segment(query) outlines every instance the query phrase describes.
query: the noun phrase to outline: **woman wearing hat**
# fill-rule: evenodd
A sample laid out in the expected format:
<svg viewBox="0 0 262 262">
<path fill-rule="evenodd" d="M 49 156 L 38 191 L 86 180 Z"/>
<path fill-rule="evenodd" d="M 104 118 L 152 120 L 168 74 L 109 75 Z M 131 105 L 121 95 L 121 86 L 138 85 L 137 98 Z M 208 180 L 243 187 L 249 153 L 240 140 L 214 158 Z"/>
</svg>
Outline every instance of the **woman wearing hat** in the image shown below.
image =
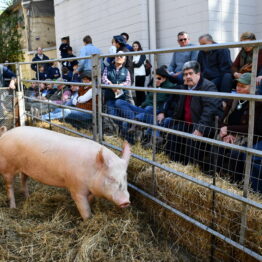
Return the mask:
<svg viewBox="0 0 262 262">
<path fill-rule="evenodd" d="M 222 126 L 220 129 L 220 138 L 223 142 L 245 146 L 247 145 L 248 126 L 249 120 L 249 104 L 248 100 L 231 100 L 227 105 L 225 112 L 225 116 L 222 122 Z M 243 174 L 245 159 L 245 154 L 241 153 L 237 151 L 226 149 L 220 149 L 220 155 L 222 156 L 219 161 L 222 166 L 222 169 L 226 170 L 226 173 L 229 173 L 233 176 L 231 180 L 239 182 L 243 179 Z M 254 147 L 259 147 L 262 149 L 262 103 L 257 101 L 255 104 L 255 121 L 253 143 Z M 236 89 L 237 93 L 242 94 L 249 94 L 251 86 L 251 73 L 243 73 L 237 80 L 237 85 Z M 255 174 L 254 171 L 251 175 L 251 186 L 254 190 L 258 190 L 257 186 L 258 182 L 256 177 L 259 175 L 259 172 Z M 262 176 L 262 166 L 260 169 L 260 176 Z M 262 182 L 260 182 L 260 191 L 262 188 Z"/>
<path fill-rule="evenodd" d="M 118 36 L 114 36 L 113 38 L 115 42 L 115 45 L 117 49 L 117 52 L 121 51 L 124 52 L 130 52 L 130 50 L 126 47 L 126 43 L 125 40 L 122 35 L 116 35 Z M 134 72 L 133 61 L 133 57 L 131 56 L 126 56 L 126 60 L 124 66 L 129 70 L 131 79 L 131 84 L 133 84 L 134 80 Z"/>
</svg>

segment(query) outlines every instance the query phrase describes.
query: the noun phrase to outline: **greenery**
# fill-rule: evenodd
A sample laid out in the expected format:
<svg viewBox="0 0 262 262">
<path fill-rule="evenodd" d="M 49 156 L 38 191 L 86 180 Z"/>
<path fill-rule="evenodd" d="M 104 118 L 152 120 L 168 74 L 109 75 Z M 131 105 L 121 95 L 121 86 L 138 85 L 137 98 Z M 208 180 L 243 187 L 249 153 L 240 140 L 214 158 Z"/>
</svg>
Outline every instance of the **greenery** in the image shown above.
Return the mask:
<svg viewBox="0 0 262 262">
<path fill-rule="evenodd" d="M 12 62 L 17 61 L 21 61 L 23 58 L 23 54 L 21 45 L 20 40 L 22 35 L 21 34 L 21 25 L 23 17 L 19 17 L 18 12 L 14 12 L 10 9 L 5 9 L 0 16 L 0 63 L 3 63 L 7 61 Z M 16 1 L 4 1 L 8 4 L 12 4 Z"/>
</svg>

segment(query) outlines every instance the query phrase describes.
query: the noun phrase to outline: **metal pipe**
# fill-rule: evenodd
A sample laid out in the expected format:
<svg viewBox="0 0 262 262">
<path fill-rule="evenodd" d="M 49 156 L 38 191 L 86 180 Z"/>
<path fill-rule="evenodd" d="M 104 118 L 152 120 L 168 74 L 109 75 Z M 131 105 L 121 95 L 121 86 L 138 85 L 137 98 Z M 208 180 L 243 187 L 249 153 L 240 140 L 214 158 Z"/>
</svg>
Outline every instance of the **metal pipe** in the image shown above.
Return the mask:
<svg viewBox="0 0 262 262">
<path fill-rule="evenodd" d="M 137 187 L 129 183 L 128 186 L 141 194 L 147 198 L 153 201 L 161 206 L 166 209 L 190 223 L 207 232 L 211 234 L 240 250 L 256 259 L 258 259 L 258 261 L 262 261 L 262 257 L 261 255 L 242 245 L 236 242 L 216 231 L 194 219 L 183 213 L 177 209 L 176 209 L 165 203 L 160 200 Z"/>
<path fill-rule="evenodd" d="M 123 121 L 144 127 L 150 128 L 164 132 L 172 134 L 191 139 L 202 142 L 208 143 L 211 145 L 220 146 L 224 148 L 227 148 L 232 149 L 246 153 L 248 152 L 254 155 L 262 157 L 262 151 L 251 148 L 236 145 L 219 141 L 218 140 L 205 137 L 197 136 L 190 134 L 192 133 L 181 132 L 183 131 L 178 131 L 174 129 L 170 129 L 159 126 L 156 126 L 137 121 L 116 116 L 110 115 L 105 113 L 101 113 L 101 117 L 102 116 L 110 118 L 117 120 Z"/>
<path fill-rule="evenodd" d="M 163 170 L 178 176 L 186 180 L 214 191 L 216 192 L 224 195 L 235 200 L 245 203 L 253 207 L 260 209 L 262 209 L 262 204 L 233 193 L 229 191 L 213 185 L 214 184 L 208 183 L 206 182 L 190 176 L 182 172 L 180 172 L 156 162 L 153 161 L 142 157 L 136 154 L 132 153 L 132 156 L 135 158 L 151 165 L 154 165 L 159 168 Z M 102 142 L 102 144 L 106 146 L 115 150 L 121 151 L 122 149 L 106 142 Z"/>
<path fill-rule="evenodd" d="M 249 101 L 249 114 L 248 135 L 248 147 L 251 148 L 253 147 L 254 126 L 255 108 L 255 102 L 256 101 L 253 100 Z M 252 161 L 252 154 L 248 153 L 246 154 L 245 167 L 245 173 L 244 182 L 243 195 L 244 197 L 248 197 L 249 186 L 250 182 L 250 176 Z M 252 65 L 251 84 L 251 88 L 250 92 L 251 94 L 255 94 L 256 86 L 256 77 L 257 73 L 258 57 L 259 49 L 260 48 L 256 47 L 253 50 Z M 241 215 L 240 241 L 241 244 L 244 244 L 247 220 L 247 205 L 243 204 Z"/>
</svg>

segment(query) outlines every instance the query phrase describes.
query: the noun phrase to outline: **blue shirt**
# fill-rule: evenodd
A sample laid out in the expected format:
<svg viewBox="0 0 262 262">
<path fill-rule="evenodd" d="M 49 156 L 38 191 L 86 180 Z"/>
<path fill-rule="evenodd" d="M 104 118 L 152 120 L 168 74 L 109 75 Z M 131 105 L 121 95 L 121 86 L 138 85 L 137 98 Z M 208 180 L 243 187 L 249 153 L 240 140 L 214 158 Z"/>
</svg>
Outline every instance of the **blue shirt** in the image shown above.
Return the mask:
<svg viewBox="0 0 262 262">
<path fill-rule="evenodd" d="M 168 69 L 170 73 L 174 73 L 181 72 L 183 67 L 184 63 L 190 61 L 196 61 L 198 56 L 198 51 L 196 50 L 194 51 L 177 52 L 173 53 L 172 59 L 168 68 Z M 192 46 L 192 44 L 187 45 L 190 46 Z"/>
<path fill-rule="evenodd" d="M 100 54 L 100 50 L 97 48 L 92 44 L 88 44 L 81 48 L 79 57 L 83 57 L 88 56 L 95 54 Z M 84 59 L 79 61 L 79 69 L 78 67 L 79 72 L 85 71 L 92 70 L 92 63 L 91 59 Z"/>
</svg>

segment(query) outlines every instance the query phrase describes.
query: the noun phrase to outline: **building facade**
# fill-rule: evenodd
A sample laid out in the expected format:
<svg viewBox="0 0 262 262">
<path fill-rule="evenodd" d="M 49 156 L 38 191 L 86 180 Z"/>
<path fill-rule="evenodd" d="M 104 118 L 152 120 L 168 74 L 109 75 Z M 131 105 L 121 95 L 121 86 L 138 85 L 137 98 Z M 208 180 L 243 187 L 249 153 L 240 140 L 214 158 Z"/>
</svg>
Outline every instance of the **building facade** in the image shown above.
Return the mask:
<svg viewBox="0 0 262 262">
<path fill-rule="evenodd" d="M 210 33 L 218 43 L 236 41 L 238 41 L 241 33 L 246 31 L 250 31 L 256 34 L 258 39 L 262 37 L 262 29 L 261 25 L 262 21 L 262 1 L 256 0 L 170 0 L 136 0 L 130 1 L 124 0 L 99 0 L 95 1 L 87 0 L 54 0 L 56 35 L 56 40 L 58 44 L 63 36 L 69 36 L 71 45 L 78 56 L 79 51 L 83 44 L 81 39 L 88 34 L 92 36 L 94 45 L 100 48 L 104 54 L 108 52 L 112 37 L 123 32 L 127 32 L 130 36 L 130 43 L 136 40 L 140 41 L 144 49 L 167 48 L 172 48 L 178 46 L 176 39 L 178 31 L 186 31 L 190 34 L 192 43 L 198 43 L 198 37 L 203 34 Z M 160 63 L 168 63 L 172 54 L 165 54 L 160 57 Z M 237 51 L 232 50 L 232 57 Z"/>
</svg>

